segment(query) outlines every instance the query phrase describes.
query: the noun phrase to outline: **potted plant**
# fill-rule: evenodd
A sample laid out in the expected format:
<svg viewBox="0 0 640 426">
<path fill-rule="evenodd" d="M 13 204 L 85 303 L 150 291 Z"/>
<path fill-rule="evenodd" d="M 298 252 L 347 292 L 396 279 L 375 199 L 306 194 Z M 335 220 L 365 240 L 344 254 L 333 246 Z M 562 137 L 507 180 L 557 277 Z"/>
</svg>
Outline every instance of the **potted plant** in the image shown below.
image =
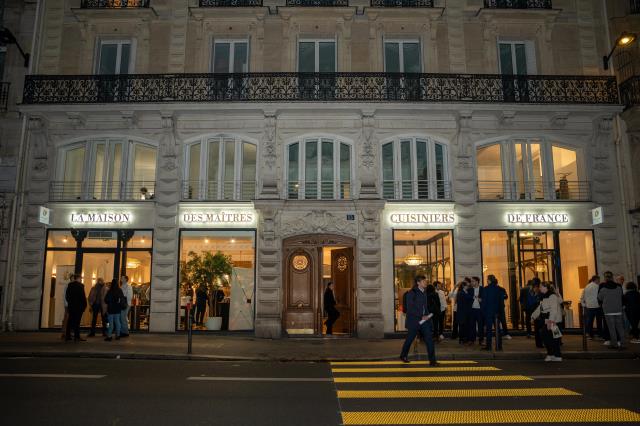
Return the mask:
<svg viewBox="0 0 640 426">
<path fill-rule="evenodd" d="M 190 276 L 190 281 L 197 286 L 204 286 L 207 290 L 209 302 L 209 307 L 208 312 L 209 318 L 206 323 L 207 329 L 214 330 L 220 330 L 222 323 L 222 317 L 216 316 L 217 310 L 217 305 L 220 301 L 221 289 L 224 285 L 228 285 L 229 276 L 232 274 L 233 267 L 231 257 L 219 251 L 215 253 L 205 251 L 199 254 L 192 251 L 188 253 L 188 259 L 185 264 L 187 272 Z"/>
</svg>

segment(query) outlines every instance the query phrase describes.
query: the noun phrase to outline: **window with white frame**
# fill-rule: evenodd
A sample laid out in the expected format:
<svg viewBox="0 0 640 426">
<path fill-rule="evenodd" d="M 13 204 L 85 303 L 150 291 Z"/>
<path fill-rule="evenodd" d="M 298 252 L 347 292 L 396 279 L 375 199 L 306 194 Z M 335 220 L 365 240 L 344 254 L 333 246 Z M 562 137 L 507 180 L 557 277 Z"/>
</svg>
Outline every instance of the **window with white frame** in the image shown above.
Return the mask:
<svg viewBox="0 0 640 426">
<path fill-rule="evenodd" d="M 298 41 L 298 72 L 310 73 L 319 72 L 327 72 L 331 73 L 336 72 L 336 45 L 335 40 L 330 39 L 318 40 L 307 40 L 303 39 Z"/>
<path fill-rule="evenodd" d="M 286 154 L 287 164 L 287 197 L 291 199 L 349 199 L 353 197 L 352 190 L 352 144 L 336 139 L 319 137 L 317 138 L 308 138 L 288 145 Z"/>
<path fill-rule="evenodd" d="M 450 186 L 448 178 L 447 150 L 445 145 L 430 138 L 399 138 L 382 145 L 382 178 L 383 198 L 388 199 L 450 199 L 451 195 Z"/>
<path fill-rule="evenodd" d="M 256 188 L 256 174 L 257 146 L 253 143 L 238 138 L 226 136 L 218 136 L 199 140 L 186 145 L 186 180 L 184 185 L 183 194 L 183 199 L 236 200 L 251 200 L 255 198 Z"/>
<path fill-rule="evenodd" d="M 590 186 L 587 180 L 584 158 L 580 149 L 560 144 L 544 138 L 520 138 L 480 145 L 476 151 L 476 158 L 479 198 L 483 200 L 586 200 L 590 198 Z"/>
<path fill-rule="evenodd" d="M 127 74 L 133 72 L 133 43 L 131 39 L 113 40 L 99 40 L 99 45 L 97 63 L 97 73 L 102 75 Z"/>
<path fill-rule="evenodd" d="M 115 138 L 101 138 L 74 143 L 60 147 L 58 153 L 57 180 L 52 183 L 52 198 L 64 200 L 74 199 L 117 200 L 125 199 L 130 200 L 144 200 L 154 198 L 156 174 L 157 147 L 138 141 Z"/>
<path fill-rule="evenodd" d="M 531 41 L 499 41 L 498 46 L 500 73 L 506 75 L 532 75 L 536 73 L 536 64 L 534 43 Z"/>
<path fill-rule="evenodd" d="M 421 52 L 419 40 L 385 40 L 384 47 L 385 72 L 392 73 L 421 73 L 422 69 Z"/>
<path fill-rule="evenodd" d="M 248 62 L 249 56 L 249 44 L 247 40 L 214 40 L 213 47 L 212 71 L 215 73 L 247 73 L 249 70 Z"/>
</svg>

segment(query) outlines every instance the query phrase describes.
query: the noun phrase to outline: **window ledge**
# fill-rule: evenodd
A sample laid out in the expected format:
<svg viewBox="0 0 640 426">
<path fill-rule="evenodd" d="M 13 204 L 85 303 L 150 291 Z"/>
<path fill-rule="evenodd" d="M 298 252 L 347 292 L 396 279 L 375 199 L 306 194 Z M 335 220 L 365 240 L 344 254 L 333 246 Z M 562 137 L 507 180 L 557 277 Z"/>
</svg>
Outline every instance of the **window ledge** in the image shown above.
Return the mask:
<svg viewBox="0 0 640 426">
<path fill-rule="evenodd" d="M 124 20 L 149 20 L 156 19 L 158 15 L 154 8 L 150 6 L 150 7 L 113 8 L 71 8 L 72 12 L 78 21 L 83 22 L 94 19 Z"/>
<path fill-rule="evenodd" d="M 513 9 L 491 8 L 486 8 L 482 7 L 478 11 L 476 16 L 485 21 L 494 22 L 492 21 L 516 23 L 522 22 L 527 23 L 538 22 L 542 23 L 555 21 L 563 9 Z"/>
<path fill-rule="evenodd" d="M 189 14 L 196 19 L 200 20 L 214 17 L 219 18 L 253 17 L 257 18 L 268 16 L 268 7 L 264 6 L 246 7 L 197 7 L 189 7 Z"/>
</svg>

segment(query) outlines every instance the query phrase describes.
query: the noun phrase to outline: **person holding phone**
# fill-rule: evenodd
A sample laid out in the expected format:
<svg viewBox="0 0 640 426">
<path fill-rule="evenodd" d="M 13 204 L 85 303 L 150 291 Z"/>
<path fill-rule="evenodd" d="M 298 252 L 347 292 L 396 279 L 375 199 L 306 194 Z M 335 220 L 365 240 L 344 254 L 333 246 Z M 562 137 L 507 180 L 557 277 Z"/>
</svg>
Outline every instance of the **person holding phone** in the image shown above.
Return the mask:
<svg viewBox="0 0 640 426">
<path fill-rule="evenodd" d="M 428 285 L 425 275 L 419 275 L 414 278 L 415 286 L 409 291 L 406 299 L 407 305 L 405 326 L 408 330 L 406 338 L 401 351 L 400 358 L 404 363 L 409 363 L 408 355 L 411 345 L 419 333 L 421 334 L 426 346 L 428 356 L 430 365 L 434 366 L 438 365 L 436 358 L 435 349 L 433 339 L 433 321 L 434 313 L 429 312 L 427 301 L 426 289 Z"/>
</svg>

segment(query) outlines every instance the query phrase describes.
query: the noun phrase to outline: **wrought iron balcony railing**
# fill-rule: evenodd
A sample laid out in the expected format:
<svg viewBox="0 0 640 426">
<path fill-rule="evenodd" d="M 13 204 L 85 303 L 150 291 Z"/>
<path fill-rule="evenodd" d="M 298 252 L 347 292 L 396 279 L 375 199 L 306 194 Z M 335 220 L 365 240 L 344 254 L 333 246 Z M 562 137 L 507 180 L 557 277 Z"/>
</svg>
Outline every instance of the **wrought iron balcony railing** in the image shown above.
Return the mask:
<svg viewBox="0 0 640 426">
<path fill-rule="evenodd" d="M 189 180 L 183 181 L 182 190 L 182 200 L 204 200 L 211 201 L 230 200 L 247 201 L 254 200 L 256 196 L 256 182 L 255 181 L 210 181 Z"/>
<path fill-rule="evenodd" d="M 187 74 L 71 75 L 26 75 L 23 96 L 23 104 L 149 103 L 168 102 L 203 102 L 328 101 L 407 102 L 442 102 L 580 104 L 619 104 L 618 90 L 615 77 L 601 76 L 540 76 L 436 74 L 359 73 L 240 73 L 236 74 Z"/>
<path fill-rule="evenodd" d="M 630 0 L 630 14 L 640 14 L 640 0 Z"/>
<path fill-rule="evenodd" d="M 87 182 L 81 181 L 54 181 L 50 183 L 50 201 L 72 201 L 76 200 L 93 201 L 140 201 L 153 200 L 155 197 L 155 181 L 129 181 L 125 182 L 115 181 L 108 182 L 104 181 Z"/>
<path fill-rule="evenodd" d="M 150 0 L 81 0 L 81 8 L 92 9 L 129 8 L 148 8 L 149 6 Z"/>
<path fill-rule="evenodd" d="M 636 106 L 640 106 L 640 76 L 635 76 L 630 78 L 623 82 L 620 86 L 620 90 L 621 102 L 626 108 L 630 108 Z"/>
<path fill-rule="evenodd" d="M 508 9 L 552 9 L 552 0 L 485 0 L 484 2 L 485 8 Z"/>
<path fill-rule="evenodd" d="M 348 0 L 286 0 L 286 6 L 289 7 L 345 7 L 349 6 Z"/>
<path fill-rule="evenodd" d="M 351 182 L 342 181 L 289 181 L 287 185 L 287 199 L 313 200 L 350 199 L 353 198 Z"/>
<path fill-rule="evenodd" d="M 537 200 L 552 201 L 556 200 L 561 201 L 589 201 L 591 198 L 591 187 L 589 181 L 572 181 L 563 179 L 558 181 L 519 182 L 517 181 L 478 181 L 478 199 L 484 201 L 500 201 L 504 200 L 517 201 L 533 201 Z"/>
<path fill-rule="evenodd" d="M 263 7 L 263 0 L 199 0 L 199 6 L 202 7 Z"/>
<path fill-rule="evenodd" d="M 8 102 L 10 83 L 8 82 L 0 82 L 0 111 L 6 111 L 8 106 Z"/>
<path fill-rule="evenodd" d="M 434 8 L 434 0 L 370 0 L 370 7 L 386 8 L 390 7 L 411 8 Z"/>
<path fill-rule="evenodd" d="M 394 200 L 452 200 L 451 183 L 448 181 L 437 181 L 419 180 L 415 181 L 409 180 L 385 180 L 382 184 L 383 199 Z"/>
</svg>

